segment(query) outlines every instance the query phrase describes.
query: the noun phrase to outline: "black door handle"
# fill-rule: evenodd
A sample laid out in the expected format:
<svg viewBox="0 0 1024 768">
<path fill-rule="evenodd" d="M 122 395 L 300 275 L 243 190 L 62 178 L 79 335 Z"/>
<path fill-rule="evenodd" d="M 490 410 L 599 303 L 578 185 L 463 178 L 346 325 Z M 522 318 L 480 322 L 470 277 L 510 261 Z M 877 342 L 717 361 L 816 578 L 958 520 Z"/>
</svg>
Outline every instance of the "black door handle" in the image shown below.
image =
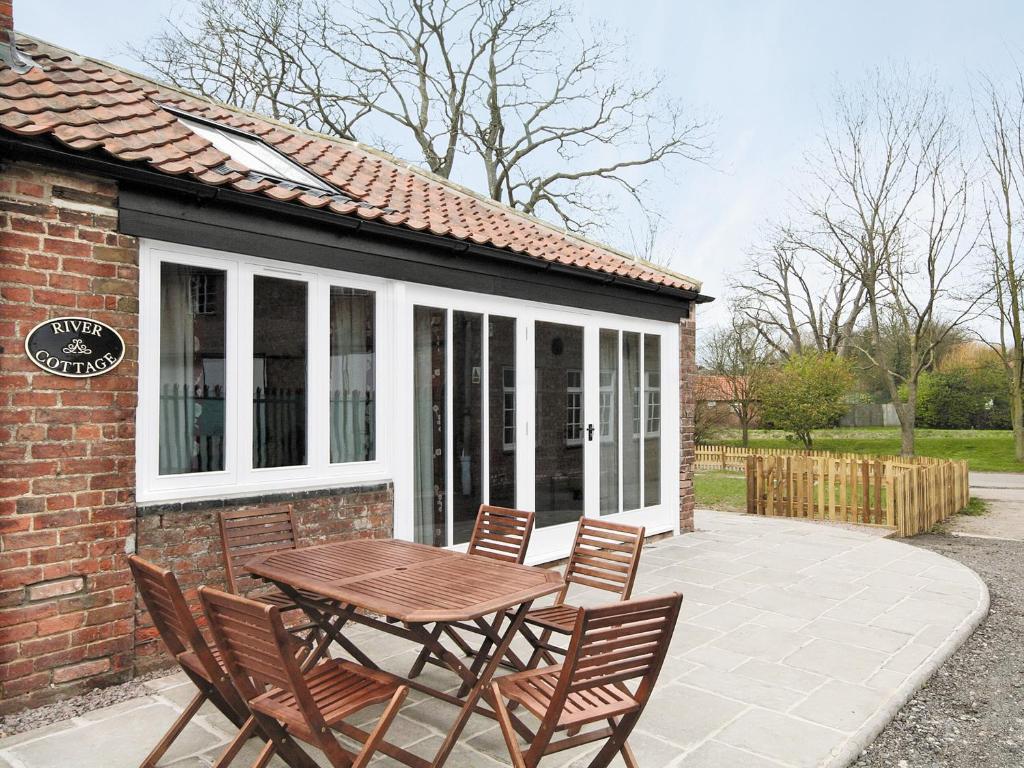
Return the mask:
<svg viewBox="0 0 1024 768">
<path fill-rule="evenodd" d="M 592 441 L 593 439 L 595 429 L 593 424 L 588 424 L 587 429 L 588 441 Z"/>
</svg>

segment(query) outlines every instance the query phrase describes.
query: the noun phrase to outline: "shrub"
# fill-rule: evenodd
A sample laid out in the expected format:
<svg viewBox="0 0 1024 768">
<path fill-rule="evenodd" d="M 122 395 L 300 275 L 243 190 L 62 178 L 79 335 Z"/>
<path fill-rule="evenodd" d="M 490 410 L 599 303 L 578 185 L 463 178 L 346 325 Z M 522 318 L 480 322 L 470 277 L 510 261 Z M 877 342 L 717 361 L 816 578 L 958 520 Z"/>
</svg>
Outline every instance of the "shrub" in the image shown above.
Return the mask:
<svg viewBox="0 0 1024 768">
<path fill-rule="evenodd" d="M 999 361 L 989 361 L 977 367 L 956 367 L 937 372 L 929 372 L 922 374 L 919 384 L 916 412 L 918 426 L 941 429 L 1008 429 L 1010 425 L 1009 398 L 1005 375 Z"/>
<path fill-rule="evenodd" d="M 768 377 L 761 390 L 763 419 L 775 427 L 787 431 L 807 448 L 812 447 L 812 430 L 836 426 L 847 408 L 846 397 L 854 381 L 848 362 L 833 354 L 805 353 L 791 357 Z"/>
</svg>

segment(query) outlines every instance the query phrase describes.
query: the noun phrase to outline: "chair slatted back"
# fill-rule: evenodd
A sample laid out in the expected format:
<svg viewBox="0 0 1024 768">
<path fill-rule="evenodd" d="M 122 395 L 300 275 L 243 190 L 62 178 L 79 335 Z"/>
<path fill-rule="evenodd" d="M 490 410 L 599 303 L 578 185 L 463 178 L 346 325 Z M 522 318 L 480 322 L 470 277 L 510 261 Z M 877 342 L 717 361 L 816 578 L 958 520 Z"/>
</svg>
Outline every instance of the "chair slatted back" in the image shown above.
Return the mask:
<svg viewBox="0 0 1024 768">
<path fill-rule="evenodd" d="M 170 571 L 159 567 L 133 554 L 127 560 L 142 599 L 161 638 L 172 655 L 176 657 L 185 652 L 191 650 L 204 657 L 209 650 L 199 628 L 194 619 L 174 574 Z M 211 655 L 202 661 L 213 660 Z"/>
<path fill-rule="evenodd" d="M 212 632 L 230 675 L 243 697 L 249 700 L 264 692 L 267 686 L 274 686 L 296 694 L 296 678 L 302 679 L 296 660 L 288 651 L 294 646 L 283 624 L 277 607 L 204 586 L 199 589 L 203 606 Z"/>
<path fill-rule="evenodd" d="M 615 685 L 620 687 L 631 681 L 640 680 L 633 697 L 642 705 L 646 702 L 663 664 L 676 624 L 683 596 L 677 593 L 671 595 L 620 602 L 593 608 L 581 609 L 567 654 L 559 684 L 566 694 L 586 692 L 599 686 Z"/>
<path fill-rule="evenodd" d="M 572 550 L 565 572 L 565 584 L 557 602 L 563 602 L 570 584 L 574 583 L 618 594 L 620 600 L 626 600 L 630 598 L 644 541 L 645 528 L 613 523 L 593 518 L 581 517 L 578 525 Z"/>
<path fill-rule="evenodd" d="M 468 548 L 468 553 L 488 557 L 493 559 L 522 564 L 526 555 L 529 541 L 534 525 L 536 513 L 481 504 Z"/>
<path fill-rule="evenodd" d="M 263 585 L 262 581 L 246 573 L 244 566 L 252 558 L 258 555 L 296 547 L 296 530 L 291 507 L 282 509 L 266 509 L 230 510 L 221 512 L 220 517 L 221 540 L 227 575 L 228 589 L 235 594 L 246 594 L 254 588 Z"/>
</svg>

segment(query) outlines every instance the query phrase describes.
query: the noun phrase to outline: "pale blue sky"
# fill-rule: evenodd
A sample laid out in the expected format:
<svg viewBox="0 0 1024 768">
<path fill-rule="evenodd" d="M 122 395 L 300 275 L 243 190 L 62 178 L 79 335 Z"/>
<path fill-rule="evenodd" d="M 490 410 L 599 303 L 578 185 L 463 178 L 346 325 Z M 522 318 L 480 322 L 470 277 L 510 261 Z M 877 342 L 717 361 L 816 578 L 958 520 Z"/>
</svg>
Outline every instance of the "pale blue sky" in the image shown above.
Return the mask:
<svg viewBox="0 0 1024 768">
<path fill-rule="evenodd" d="M 633 43 L 635 67 L 665 71 L 670 92 L 716 120 L 714 167 L 688 166 L 675 179 L 657 182 L 672 227 L 661 246 L 674 252 L 673 268 L 703 280 L 706 293 L 726 298 L 725 282 L 742 264 L 749 249 L 757 243 L 765 221 L 784 212 L 787 193 L 802 186 L 800 168 L 804 154 L 815 147 L 822 117 L 835 81 L 857 80 L 873 67 L 891 62 L 910 65 L 916 72 L 934 72 L 965 112 L 969 109 L 968 84 L 982 70 L 998 79 L 1010 76 L 1023 56 L 1019 41 L 1024 25 L 1024 2 L 1009 0 L 953 2 L 949 0 L 763 1 L 647 2 L 598 0 L 579 5 L 582 24 L 586 15 L 628 36 Z M 141 41 L 159 28 L 163 18 L 188 7 L 182 0 L 15 0 L 16 28 L 78 51 L 136 68 L 140 65 L 120 52 L 125 40 Z M 705 314 L 700 325 L 721 320 L 725 302 L 716 302 Z"/>
</svg>

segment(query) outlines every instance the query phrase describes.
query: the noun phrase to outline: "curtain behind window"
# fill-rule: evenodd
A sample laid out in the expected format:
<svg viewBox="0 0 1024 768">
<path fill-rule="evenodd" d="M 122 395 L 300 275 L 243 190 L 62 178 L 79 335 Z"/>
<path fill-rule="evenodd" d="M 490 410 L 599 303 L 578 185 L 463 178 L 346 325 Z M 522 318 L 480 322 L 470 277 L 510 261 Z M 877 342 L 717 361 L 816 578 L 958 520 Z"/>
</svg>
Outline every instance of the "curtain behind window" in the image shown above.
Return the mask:
<svg viewBox="0 0 1024 768">
<path fill-rule="evenodd" d="M 375 434 L 374 296 L 372 292 L 332 286 L 330 315 L 331 325 L 330 375 L 331 421 L 331 463 L 337 463 L 375 460 L 374 438 Z"/>
<path fill-rule="evenodd" d="M 224 311 L 226 276 L 222 271 L 164 263 L 161 267 L 159 472 L 164 475 L 224 470 Z"/>
</svg>

